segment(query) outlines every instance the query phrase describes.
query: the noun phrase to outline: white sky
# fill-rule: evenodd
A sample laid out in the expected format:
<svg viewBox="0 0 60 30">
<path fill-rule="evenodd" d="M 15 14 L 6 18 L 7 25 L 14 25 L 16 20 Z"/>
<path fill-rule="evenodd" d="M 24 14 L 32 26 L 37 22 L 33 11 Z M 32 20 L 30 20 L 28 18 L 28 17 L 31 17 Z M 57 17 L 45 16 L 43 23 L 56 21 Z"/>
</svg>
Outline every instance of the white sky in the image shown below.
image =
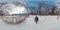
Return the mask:
<svg viewBox="0 0 60 30">
<path fill-rule="evenodd" d="M 60 0 L 55 0 L 55 2 L 58 8 L 60 8 Z"/>
</svg>

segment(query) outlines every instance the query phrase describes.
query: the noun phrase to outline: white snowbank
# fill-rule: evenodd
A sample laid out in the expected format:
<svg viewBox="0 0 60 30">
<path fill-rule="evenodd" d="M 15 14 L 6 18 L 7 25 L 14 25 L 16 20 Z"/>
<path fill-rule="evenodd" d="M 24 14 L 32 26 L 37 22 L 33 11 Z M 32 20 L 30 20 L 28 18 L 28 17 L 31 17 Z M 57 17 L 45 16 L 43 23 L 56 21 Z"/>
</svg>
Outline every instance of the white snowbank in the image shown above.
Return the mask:
<svg viewBox="0 0 60 30">
<path fill-rule="evenodd" d="M 19 24 L 15 25 L 12 25 L 4 23 L 1 19 L 0 22 L 0 30 L 60 30 L 60 19 L 58 20 L 57 21 L 57 16 L 37 16 L 39 17 L 39 21 L 37 25 L 34 21 L 35 15 L 33 16 L 26 17 L 28 18 L 23 22 Z"/>
</svg>

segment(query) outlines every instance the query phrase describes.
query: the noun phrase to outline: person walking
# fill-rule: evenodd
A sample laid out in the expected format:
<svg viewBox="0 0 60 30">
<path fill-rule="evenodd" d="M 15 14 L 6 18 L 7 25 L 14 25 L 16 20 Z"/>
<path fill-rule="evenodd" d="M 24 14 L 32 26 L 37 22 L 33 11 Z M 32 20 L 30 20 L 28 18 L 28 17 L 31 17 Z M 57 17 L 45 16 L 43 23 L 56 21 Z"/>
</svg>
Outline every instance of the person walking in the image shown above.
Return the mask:
<svg viewBox="0 0 60 30">
<path fill-rule="evenodd" d="M 38 17 L 36 15 L 35 19 L 36 25 L 38 21 Z"/>
</svg>

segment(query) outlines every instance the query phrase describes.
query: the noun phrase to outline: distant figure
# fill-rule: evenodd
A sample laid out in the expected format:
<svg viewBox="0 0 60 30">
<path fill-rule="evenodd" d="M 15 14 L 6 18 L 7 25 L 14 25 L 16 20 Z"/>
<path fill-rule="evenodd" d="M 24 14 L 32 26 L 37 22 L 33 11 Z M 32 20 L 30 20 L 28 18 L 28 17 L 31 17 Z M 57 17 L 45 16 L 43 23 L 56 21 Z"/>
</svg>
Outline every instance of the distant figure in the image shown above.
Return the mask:
<svg viewBox="0 0 60 30">
<path fill-rule="evenodd" d="M 36 15 L 35 19 L 36 25 L 38 21 L 38 17 Z"/>
<path fill-rule="evenodd" d="M 58 15 L 57 17 L 57 21 L 59 19 Z"/>
</svg>

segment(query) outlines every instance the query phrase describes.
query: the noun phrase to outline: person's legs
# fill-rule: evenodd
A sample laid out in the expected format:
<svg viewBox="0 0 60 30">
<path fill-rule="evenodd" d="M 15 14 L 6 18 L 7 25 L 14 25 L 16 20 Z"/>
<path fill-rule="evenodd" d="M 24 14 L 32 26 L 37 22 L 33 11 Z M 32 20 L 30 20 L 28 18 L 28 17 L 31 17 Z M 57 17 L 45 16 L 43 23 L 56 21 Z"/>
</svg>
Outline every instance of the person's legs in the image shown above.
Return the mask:
<svg viewBox="0 0 60 30">
<path fill-rule="evenodd" d="M 36 23 L 37 25 L 37 20 Z"/>
</svg>

